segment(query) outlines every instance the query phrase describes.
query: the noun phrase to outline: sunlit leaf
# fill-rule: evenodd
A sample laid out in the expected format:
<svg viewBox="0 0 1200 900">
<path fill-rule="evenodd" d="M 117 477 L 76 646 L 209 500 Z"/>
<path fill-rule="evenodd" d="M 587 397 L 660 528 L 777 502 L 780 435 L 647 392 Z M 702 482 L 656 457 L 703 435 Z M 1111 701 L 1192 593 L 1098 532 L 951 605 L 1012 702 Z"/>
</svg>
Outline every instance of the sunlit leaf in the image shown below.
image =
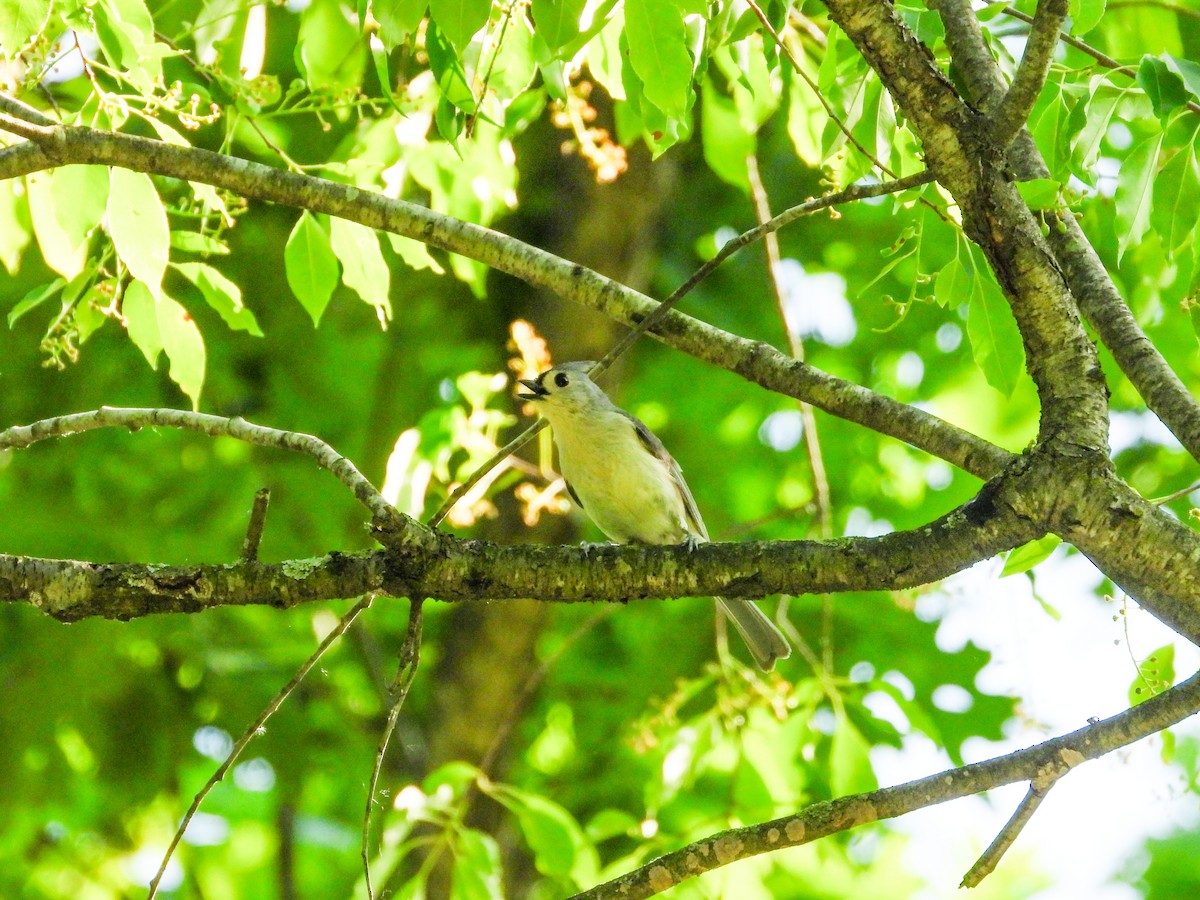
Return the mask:
<svg viewBox="0 0 1200 900">
<path fill-rule="evenodd" d="M 231 329 L 246 331 L 255 336 L 262 337 L 263 335 L 252 312 L 244 306 L 239 287 L 216 269 L 203 263 L 179 263 L 174 267 L 183 274 L 200 290 L 206 301 L 221 317 Z"/>
<path fill-rule="evenodd" d="M 450 894 L 451 900 L 503 900 L 502 872 L 500 850 L 494 838 L 487 834 L 471 829 L 462 829 L 455 836 L 454 861 Z"/>
<path fill-rule="evenodd" d="M 108 222 L 111 237 L 118 254 L 133 276 L 155 291 L 159 288 L 168 261 L 170 237 L 166 214 L 159 196 L 149 176 L 114 166 L 110 175 L 110 189 L 107 202 Z"/>
<path fill-rule="evenodd" d="M 1194 145 L 1190 143 L 1176 151 L 1159 173 L 1153 184 L 1153 205 L 1150 215 L 1150 222 L 1168 253 L 1172 253 L 1180 247 L 1195 227 L 1200 209 L 1200 168 L 1197 163 Z"/>
<path fill-rule="evenodd" d="M 141 351 L 152 368 L 156 368 L 159 356 L 163 349 L 163 342 L 158 321 L 156 294 L 144 283 L 134 280 L 125 289 L 122 300 L 121 311 L 130 339 Z"/>
<path fill-rule="evenodd" d="M 206 355 L 204 344 L 196 324 L 183 306 L 164 294 L 158 297 L 156 309 L 158 326 L 163 350 L 168 357 L 170 377 L 192 401 L 193 409 L 197 409 L 204 378 Z"/>
<path fill-rule="evenodd" d="M 10 329 L 27 313 L 43 303 L 64 287 L 66 281 L 62 278 L 56 278 L 51 283 L 31 289 L 25 296 L 12 307 L 7 316 L 7 323 Z"/>
<path fill-rule="evenodd" d="M 870 746 L 858 729 L 843 716 L 838 721 L 833 732 L 830 759 L 830 786 L 835 798 L 876 789 L 879 786 L 870 763 L 869 752 Z"/>
<path fill-rule="evenodd" d="M 999 289 L 986 278 L 977 276 L 973 280 L 967 322 L 967 330 L 973 354 L 988 383 L 1006 396 L 1012 395 L 1024 368 L 1025 358 L 1024 349 L 1010 309 Z"/>
<path fill-rule="evenodd" d="M 674 119 L 682 119 L 687 111 L 693 62 L 687 51 L 687 38 L 682 12 L 674 1 L 666 0 L 625 0 L 625 33 L 630 51 L 627 60 L 640 77 L 644 96 L 666 115 Z"/>
<path fill-rule="evenodd" d="M 1118 259 L 1122 258 L 1128 247 L 1139 244 L 1149 227 L 1155 184 L 1154 178 L 1159 154 L 1165 135 L 1160 132 L 1137 145 L 1125 160 L 1118 176 L 1118 185 L 1115 204 L 1118 240 Z"/>
<path fill-rule="evenodd" d="M 391 309 L 389 297 L 390 283 L 390 273 L 383 258 L 376 233 L 370 228 L 339 218 L 331 218 L 331 247 L 342 266 L 342 280 L 366 302 L 376 307 L 380 322 L 384 327 L 391 318 Z"/>
<path fill-rule="evenodd" d="M 537 30 L 551 51 L 556 51 L 578 35 L 581 17 L 587 0 L 532 0 L 532 13 Z"/>
<path fill-rule="evenodd" d="M 491 7 L 491 0 L 430 0 L 429 9 L 430 17 L 460 55 L 465 51 L 472 38 L 487 22 Z"/>
<path fill-rule="evenodd" d="M 1054 534 L 1047 534 L 1041 538 L 1027 543 L 1010 551 L 1007 556 L 1000 577 L 1004 577 L 1028 571 L 1047 559 L 1061 543 L 1061 538 Z"/>
<path fill-rule="evenodd" d="M 338 261 L 332 250 L 329 236 L 310 212 L 306 211 L 299 218 L 288 239 L 284 253 L 287 281 L 294 294 L 313 319 L 314 326 L 318 324 L 336 286 L 338 277 Z"/>
</svg>

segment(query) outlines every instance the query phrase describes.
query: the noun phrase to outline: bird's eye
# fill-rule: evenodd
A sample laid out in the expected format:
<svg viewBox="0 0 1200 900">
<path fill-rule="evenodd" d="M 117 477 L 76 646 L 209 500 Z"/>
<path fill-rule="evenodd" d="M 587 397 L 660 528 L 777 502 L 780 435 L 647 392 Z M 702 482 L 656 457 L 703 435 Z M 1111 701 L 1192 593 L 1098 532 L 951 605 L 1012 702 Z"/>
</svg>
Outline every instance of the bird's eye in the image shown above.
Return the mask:
<svg viewBox="0 0 1200 900">
<path fill-rule="evenodd" d="M 556 385 L 560 388 L 565 388 L 570 383 L 567 375 L 563 373 L 557 373 L 554 380 Z"/>
</svg>

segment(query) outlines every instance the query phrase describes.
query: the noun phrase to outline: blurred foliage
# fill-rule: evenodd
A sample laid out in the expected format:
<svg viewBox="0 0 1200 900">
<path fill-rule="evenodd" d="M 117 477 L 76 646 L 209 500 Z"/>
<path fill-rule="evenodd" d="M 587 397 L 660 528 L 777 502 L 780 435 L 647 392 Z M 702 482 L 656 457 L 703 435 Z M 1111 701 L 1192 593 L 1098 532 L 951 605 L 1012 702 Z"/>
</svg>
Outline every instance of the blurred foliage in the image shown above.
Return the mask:
<svg viewBox="0 0 1200 900">
<path fill-rule="evenodd" d="M 663 297 L 733 234 L 754 224 L 745 159 L 755 153 L 774 208 L 877 173 L 864 151 L 902 176 L 922 167 L 917 143 L 872 72 L 814 2 L 761 4 L 791 60 L 745 2 L 396 0 L 253 3 L 242 0 L 0 0 L 0 84 L 68 122 L 186 143 L 383 191 L 563 252 L 570 236 L 607 222 L 597 269 L 634 275 Z M 473 641 L 459 610 L 429 603 L 424 661 L 384 773 L 375 877 L 397 896 L 559 896 L 719 829 L 876 785 L 868 751 L 920 732 L 958 762 L 968 738 L 998 739 L 1014 704 L 975 687 L 989 655 L 972 645 L 944 652 L 909 593 L 790 599 L 787 613 L 811 651 L 766 677 L 714 656 L 708 600 L 633 605 L 596 620 L 586 606 L 546 608 L 520 623 L 492 607 L 492 627 L 526 631 L 537 652 L 510 680 L 460 663 Z M 209 186 L 71 166 L 0 184 L 0 307 L 0 424 L 14 424 L 105 405 L 181 405 L 318 435 L 356 462 L 405 512 L 424 517 L 507 436 L 518 415 L 509 375 L 545 365 L 558 348 L 588 346 L 593 321 L 468 260 L 324 216 L 250 204 Z M 127 897 L 153 873 L 181 812 L 237 736 L 329 629 L 345 602 L 289 610 L 229 609 L 197 616 L 59 625 L 26 608 L 0 607 L 0 894 L 34 898 Z M 1015 327 L 986 264 L 960 233 L 947 198 L 935 187 L 802 220 L 780 234 L 782 318 L 760 252 L 742 251 L 685 300 L 685 311 L 735 333 L 785 347 L 789 327 L 815 366 L 936 413 L 1014 451 L 1034 437 L 1038 408 Z M 1132 77 L 1063 46 L 1030 123 L 1052 177 L 1025 187 L 1031 206 L 1070 205 L 1153 340 L 1188 384 L 1196 386 L 1200 100 L 1200 4 L 1106 4 L 1072 2 L 1074 33 L 1135 69 Z M 222 562 L 236 557 L 255 490 L 274 489 L 261 557 L 269 561 L 371 546 L 359 506 L 305 460 L 227 441 L 170 433 L 96 433 L 0 457 L 0 550 L 101 561 Z M 195 821 L 164 883 L 175 897 L 347 896 L 362 890 L 358 850 L 364 788 L 385 710 L 384 688 L 406 624 L 405 601 L 379 600 L 275 718 Z M 679 457 L 715 537 L 781 539 L 817 535 L 813 482 L 797 406 L 646 340 L 608 385 Z M 970 497 L 978 482 L 937 459 L 834 418 L 817 418 L 837 535 L 915 527 Z M 908 895 L 920 887 L 899 858 L 902 839 L 880 828 L 740 864 L 676 890 L 675 897 Z M 572 515 L 546 459 L 533 451 L 497 471 L 449 520 L 455 531 L 502 540 L 568 540 L 597 533 Z M 1192 460 L 1156 435 L 1134 391 L 1105 357 L 1119 428 L 1116 465 L 1148 497 L 1174 492 L 1192 479 Z M 450 687 L 493 697 L 514 729 L 488 773 L 441 738 L 461 713 Z M 993 50 L 1011 73 L 1025 26 L 993 6 L 980 12 Z M 675 175 L 641 219 L 618 189 L 652 165 Z M 939 19 L 921 4 L 898 3 L 906 20 L 947 64 Z M 1178 883 L 1188 858 L 1155 844 L 1145 884 Z M 1015 865 L 983 888 L 1024 896 L 1037 881 Z M 1015 551 L 1005 572 L 1027 571 L 1054 549 L 1052 542 Z M 527 706 L 515 690 L 560 651 Z M 632 243 L 646 260 L 640 270 L 617 253 Z M 965 701 L 934 702 L 947 684 Z"/>
</svg>

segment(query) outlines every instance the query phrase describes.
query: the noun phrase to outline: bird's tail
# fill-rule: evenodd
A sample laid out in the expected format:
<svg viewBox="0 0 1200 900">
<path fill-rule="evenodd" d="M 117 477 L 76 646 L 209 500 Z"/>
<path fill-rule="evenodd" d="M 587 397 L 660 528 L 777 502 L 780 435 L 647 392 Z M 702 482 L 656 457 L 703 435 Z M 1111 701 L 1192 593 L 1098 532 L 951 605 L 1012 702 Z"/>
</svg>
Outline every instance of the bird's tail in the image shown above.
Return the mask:
<svg viewBox="0 0 1200 900">
<path fill-rule="evenodd" d="M 764 671 L 771 671 L 777 659 L 787 658 L 792 650 L 783 635 L 770 619 L 751 601 L 716 597 L 717 604 L 731 621 L 747 645 L 757 665 Z"/>
</svg>

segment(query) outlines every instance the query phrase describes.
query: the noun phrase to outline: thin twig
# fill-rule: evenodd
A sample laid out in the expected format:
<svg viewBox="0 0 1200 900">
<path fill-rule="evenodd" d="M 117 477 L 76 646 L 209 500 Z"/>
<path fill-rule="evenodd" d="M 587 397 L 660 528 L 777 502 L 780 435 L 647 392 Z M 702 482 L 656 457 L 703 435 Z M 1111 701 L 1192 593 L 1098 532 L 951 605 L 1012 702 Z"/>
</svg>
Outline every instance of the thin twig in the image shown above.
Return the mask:
<svg viewBox="0 0 1200 900">
<path fill-rule="evenodd" d="M 242 560 L 247 561 L 257 560 L 259 547 L 262 539 L 270 500 L 270 488 L 259 488 L 255 495 L 252 509 L 242 550 Z"/>
<path fill-rule="evenodd" d="M 825 538 L 831 537 L 831 501 L 828 481 L 821 451 L 813 407 L 801 399 L 799 405 L 802 423 L 802 436 L 810 464 L 813 482 L 818 535 Z M 788 324 L 786 295 L 777 277 L 781 261 L 777 234 L 773 232 L 765 235 L 763 244 L 767 262 L 768 278 L 773 290 L 778 314 L 793 357 L 802 361 L 805 355 L 802 336 Z M 752 153 L 746 159 L 748 180 L 756 218 L 761 225 L 771 220 L 769 198 L 761 179 L 757 156 Z M 832 603 L 829 593 L 822 595 L 821 661 L 819 667 L 828 672 L 833 669 L 832 620 Z M 802 653 L 818 675 L 815 655 L 801 637 Z M 787 604 L 781 604 L 775 620 L 782 623 L 787 621 Z M 799 637 L 799 630 L 794 628 L 790 630 L 793 637 Z"/>
<path fill-rule="evenodd" d="M 405 640 L 399 652 L 398 670 L 388 691 L 390 705 L 386 724 L 377 747 L 368 787 L 364 813 L 361 848 L 361 853 L 368 899 L 374 900 L 370 869 L 369 835 L 376 790 L 388 744 L 396 728 L 400 713 L 419 666 L 422 625 L 423 598 L 412 598 L 410 602 L 409 622 Z"/>
<path fill-rule="evenodd" d="M 1161 0 L 1112 0 L 1107 5 L 1107 10 L 1136 7 L 1140 6 L 1157 8 L 1169 11 L 1181 16 L 1200 19 L 1200 11 L 1188 8 L 1182 5 Z"/>
<path fill-rule="evenodd" d="M 698 268 L 692 275 L 624 336 L 590 371 L 593 376 L 604 371 L 642 335 L 657 325 L 675 305 L 736 251 L 808 214 L 843 203 L 896 193 L 924 185 L 934 180 L 932 173 L 926 170 L 894 181 L 853 185 L 843 190 L 801 203 L 732 239 L 721 248 L 714 257 Z M 539 419 L 489 458 L 449 495 L 430 520 L 430 527 L 436 528 L 469 490 L 495 466 L 524 445 L 547 425 L 546 419 Z"/>
<path fill-rule="evenodd" d="M 0 93 L 0 110 L 32 124 L 48 127 L 53 127 L 58 124 L 55 120 L 47 116 L 40 111 L 9 95 Z"/>
<path fill-rule="evenodd" d="M 959 888 L 972 888 L 978 886 L 985 877 L 991 873 L 1036 811 L 1049 791 L 1071 768 L 1066 765 L 1056 766 L 1052 764 L 1043 770 L 1033 779 L 1023 800 L 993 841 L 962 879 Z"/>
<path fill-rule="evenodd" d="M 229 418 L 189 411 L 164 408 L 128 408 L 102 407 L 96 410 L 41 420 L 26 426 L 14 426 L 0 432 L 0 448 L 23 448 L 41 440 L 72 435 L 102 428 L 121 427 L 136 431 L 146 427 L 161 427 L 200 432 L 212 436 L 226 436 L 249 443 L 308 455 L 350 489 L 356 499 L 370 511 L 374 519 L 389 529 L 416 531 L 419 524 L 395 510 L 351 462 L 326 443 L 315 436 L 252 424 L 239 417 Z"/>
<path fill-rule="evenodd" d="M 156 874 L 150 883 L 147 900 L 153 900 L 172 856 L 199 807 L 208 794 L 223 778 L 251 740 L 259 734 L 267 721 L 301 682 L 334 642 L 348 629 L 360 612 L 369 607 L 374 595 L 367 594 L 342 616 L 335 627 L 326 636 L 315 651 L 271 701 L 239 739 L 227 757 L 205 785 L 195 796 L 189 808 L 183 817 Z"/>
<path fill-rule="evenodd" d="M 1065 32 L 1059 32 L 1058 40 L 1090 56 L 1105 67 L 1136 80 L 1138 73 L 1136 68 L 1122 64 L 1117 60 L 1079 39 Z M 1002 14 L 1026 23 L 1032 25 L 1034 21 L 1033 17 L 1006 5 L 1006 9 L 1001 10 Z M 1187 101 L 1185 105 L 1191 112 L 1200 114 L 1200 104 L 1195 101 Z M 992 5 L 1008 4 L 1010 0 L 987 0 Z"/>
<path fill-rule="evenodd" d="M 812 91 L 830 119 L 854 147 L 879 170 L 893 179 L 897 178 L 897 174 L 860 143 L 843 120 L 834 110 L 831 103 L 825 98 L 819 87 L 803 69 L 772 25 L 769 18 L 755 0 L 744 0 L 762 24 L 764 31 L 768 34 L 795 71 Z"/>
</svg>

